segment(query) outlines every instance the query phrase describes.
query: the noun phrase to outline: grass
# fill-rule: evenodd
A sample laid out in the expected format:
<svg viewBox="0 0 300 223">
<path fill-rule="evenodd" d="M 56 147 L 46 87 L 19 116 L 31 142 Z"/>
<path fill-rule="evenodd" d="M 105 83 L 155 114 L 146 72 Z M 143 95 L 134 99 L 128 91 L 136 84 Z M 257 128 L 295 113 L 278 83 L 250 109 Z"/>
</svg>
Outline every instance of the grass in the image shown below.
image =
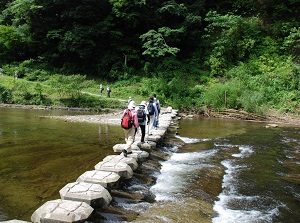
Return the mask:
<svg viewBox="0 0 300 223">
<path fill-rule="evenodd" d="M 139 89 L 142 85 L 138 83 L 134 83 L 130 85 L 122 86 L 118 82 L 112 83 L 99 80 L 88 80 L 87 85 L 82 87 L 78 95 L 74 95 L 75 89 L 68 89 L 68 83 L 66 83 L 64 89 L 59 89 L 62 84 L 53 84 L 50 80 L 44 81 L 29 81 L 24 78 L 15 79 L 10 76 L 0 76 L 0 84 L 12 92 L 12 99 L 10 103 L 23 104 L 36 104 L 55 106 L 59 106 L 72 107 L 77 105 L 79 107 L 87 107 L 97 109 L 122 108 L 126 107 L 129 96 L 138 104 L 143 100 L 147 101 L 150 96 L 139 95 Z M 36 95 L 41 95 L 47 99 L 46 105 L 41 101 L 37 102 Z M 110 99 L 107 96 L 106 87 L 109 85 L 112 91 Z M 99 87 L 101 82 L 104 87 L 104 89 L 101 97 Z"/>
</svg>

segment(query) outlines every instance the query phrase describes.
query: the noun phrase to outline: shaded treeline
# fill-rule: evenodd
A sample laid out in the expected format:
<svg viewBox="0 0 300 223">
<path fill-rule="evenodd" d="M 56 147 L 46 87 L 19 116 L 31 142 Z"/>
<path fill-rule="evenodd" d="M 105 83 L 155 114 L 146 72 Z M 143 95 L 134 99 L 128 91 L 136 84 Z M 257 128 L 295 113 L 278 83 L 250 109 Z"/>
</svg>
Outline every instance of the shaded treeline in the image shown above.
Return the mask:
<svg viewBox="0 0 300 223">
<path fill-rule="evenodd" d="M 154 91 L 161 94 L 162 102 L 168 99 L 174 104 L 182 107 L 199 106 L 246 108 L 248 102 L 254 101 L 255 106 L 272 105 L 281 104 L 277 99 L 283 97 L 278 95 L 271 99 L 269 95 L 276 91 L 286 96 L 287 92 L 296 92 L 299 88 L 299 65 L 300 41 L 299 16 L 300 0 L 216 0 L 212 1 L 204 0 L 179 1 L 143 0 L 3 0 L 0 3 L 1 14 L 0 21 L 0 66 L 17 63 L 22 65 L 26 61 L 26 66 L 53 71 L 57 73 L 70 74 L 78 73 L 108 81 L 123 81 L 135 77 L 149 77 L 154 81 Z M 219 103 L 209 97 L 215 90 L 210 86 L 217 86 L 217 92 L 221 92 Z M 300 93 L 288 96 L 291 102 L 298 100 Z M 250 92 L 257 92 L 254 98 L 247 98 Z M 299 105 L 295 103 L 286 109 L 291 110 Z M 221 83 L 224 89 L 220 89 L 215 83 Z M 21 77 L 26 74 L 19 69 Z M 287 80 L 292 78 L 292 84 Z M 266 92 L 261 90 L 271 88 Z M 252 103 L 249 110 L 253 110 Z"/>
</svg>

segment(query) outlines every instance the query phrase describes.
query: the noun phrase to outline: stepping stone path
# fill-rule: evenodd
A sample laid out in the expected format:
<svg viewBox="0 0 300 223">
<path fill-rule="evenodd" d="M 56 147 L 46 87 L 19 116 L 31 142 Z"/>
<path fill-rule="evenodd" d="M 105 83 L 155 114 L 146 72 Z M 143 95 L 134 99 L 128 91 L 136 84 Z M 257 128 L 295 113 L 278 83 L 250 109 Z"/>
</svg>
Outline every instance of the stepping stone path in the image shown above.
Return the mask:
<svg viewBox="0 0 300 223">
<path fill-rule="evenodd" d="M 152 135 L 146 135 L 146 140 L 144 143 L 136 142 L 131 146 L 132 153 L 125 157 L 121 154 L 108 156 L 102 161 L 95 165 L 95 170 L 88 171 L 79 176 L 76 182 L 66 184 L 59 192 L 62 199 L 53 200 L 46 202 L 33 213 L 30 220 L 34 223 L 83 223 L 88 219 L 94 210 L 93 207 L 100 207 L 100 208 L 108 206 L 112 200 L 112 197 L 107 189 L 116 188 L 122 179 L 130 179 L 133 175 L 133 171 L 138 169 L 138 164 L 149 158 L 151 151 L 156 149 L 157 144 L 163 139 L 169 127 L 173 123 L 173 119 L 177 116 L 177 111 L 173 111 L 172 113 L 161 113 L 159 120 L 159 128 L 151 131 Z M 120 154 L 124 148 L 125 144 L 117 144 L 113 147 L 113 151 Z M 7 223 L 30 223 L 28 222 L 14 219 L 9 221 L 3 221 Z M 136 140 L 140 139 L 140 133 L 137 133 Z"/>
</svg>

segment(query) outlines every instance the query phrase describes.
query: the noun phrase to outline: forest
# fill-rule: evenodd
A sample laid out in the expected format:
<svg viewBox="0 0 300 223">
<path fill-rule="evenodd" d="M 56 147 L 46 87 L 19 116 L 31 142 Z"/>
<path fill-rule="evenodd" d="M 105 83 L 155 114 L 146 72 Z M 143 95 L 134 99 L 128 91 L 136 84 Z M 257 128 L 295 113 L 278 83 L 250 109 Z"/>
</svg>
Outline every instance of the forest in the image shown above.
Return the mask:
<svg viewBox="0 0 300 223">
<path fill-rule="evenodd" d="M 0 0 L 0 65 L 1 69 L 0 86 L 0 102 L 5 103 L 70 106 L 105 107 L 119 106 L 115 99 L 135 96 L 139 99 L 146 98 L 153 93 L 157 94 L 163 105 L 170 104 L 176 108 L 193 110 L 206 109 L 222 110 L 227 108 L 238 109 L 263 114 L 272 109 L 281 112 L 300 113 L 300 19 L 299 14 L 300 0 L 188 0 L 184 1 L 174 0 L 164 1 L 158 0 Z M 100 83 L 112 86 L 112 99 L 95 97 Z M 18 81 L 14 76 L 17 71 Z"/>
</svg>

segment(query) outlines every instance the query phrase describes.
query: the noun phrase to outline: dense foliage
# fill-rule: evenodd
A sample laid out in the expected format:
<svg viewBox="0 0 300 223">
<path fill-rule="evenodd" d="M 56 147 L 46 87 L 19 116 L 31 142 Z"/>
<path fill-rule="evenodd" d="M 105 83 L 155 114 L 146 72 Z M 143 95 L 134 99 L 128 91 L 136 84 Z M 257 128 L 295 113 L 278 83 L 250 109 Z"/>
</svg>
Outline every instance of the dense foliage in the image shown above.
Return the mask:
<svg viewBox="0 0 300 223">
<path fill-rule="evenodd" d="M 249 111 L 261 112 L 270 107 L 284 111 L 299 112 L 300 58 L 300 34 L 298 9 L 300 8 L 300 0 L 256 0 L 252 1 L 244 0 L 209 1 L 201 0 L 188 1 L 128 0 L 1 0 L 0 5 L 0 61 L 4 74 L 12 75 L 17 69 L 20 77 L 30 81 L 39 81 L 41 86 L 51 79 L 61 80 L 61 89 L 69 81 L 67 75 L 72 75 L 73 87 L 78 90 L 66 95 L 77 100 L 85 82 L 74 74 L 87 75 L 88 79 L 93 78 L 112 82 L 117 87 L 129 80 L 131 84 L 136 83 L 138 88 L 131 92 L 145 97 L 156 91 L 164 105 L 170 103 L 179 108 L 242 108 Z M 1 101 L 12 100 L 9 96 L 12 88 L 0 86 Z M 45 100 L 39 92 L 40 87 L 36 88 L 35 102 Z M 53 75 L 58 73 L 63 75 Z"/>
</svg>

